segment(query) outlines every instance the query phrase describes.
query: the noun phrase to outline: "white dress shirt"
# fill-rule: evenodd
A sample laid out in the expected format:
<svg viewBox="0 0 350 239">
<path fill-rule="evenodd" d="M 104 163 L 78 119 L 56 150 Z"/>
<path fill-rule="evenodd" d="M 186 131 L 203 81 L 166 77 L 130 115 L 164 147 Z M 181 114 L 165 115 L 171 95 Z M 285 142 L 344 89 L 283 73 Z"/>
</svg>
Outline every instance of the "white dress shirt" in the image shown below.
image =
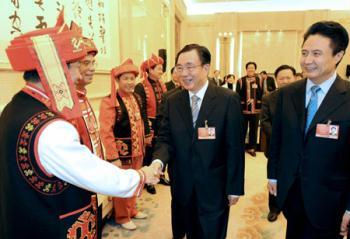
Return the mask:
<svg viewBox="0 0 350 239">
<path fill-rule="evenodd" d="M 189 94 L 190 105 L 192 105 L 192 96 L 195 95 L 199 98 L 197 102 L 199 110 L 200 110 L 202 102 L 203 102 L 204 96 L 209 84 L 209 83 L 210 82 L 206 81 L 205 85 L 196 93 L 189 91 L 188 90 Z"/>
<path fill-rule="evenodd" d="M 317 108 L 319 108 L 330 88 L 334 82 L 337 76 L 336 72 L 334 72 L 332 76 L 330 78 L 319 85 L 318 86 L 322 89 L 317 93 L 318 101 Z M 317 85 L 309 79 L 307 79 L 306 88 L 305 108 L 307 108 L 309 102 L 311 97 L 312 92 L 311 89 L 312 86 Z"/>
<path fill-rule="evenodd" d="M 37 136 L 37 149 L 38 154 L 37 159 L 39 163 L 48 175 L 53 175 L 75 186 L 94 192 L 107 195 L 122 197 L 130 197 L 134 195 L 139 185 L 140 177 L 137 171 L 133 170 L 122 170 L 108 162 L 101 159 L 92 153 L 86 146 L 81 144 L 77 130 L 69 122 L 62 120 L 56 120 L 48 123 L 42 130 L 41 134 Z"/>
</svg>

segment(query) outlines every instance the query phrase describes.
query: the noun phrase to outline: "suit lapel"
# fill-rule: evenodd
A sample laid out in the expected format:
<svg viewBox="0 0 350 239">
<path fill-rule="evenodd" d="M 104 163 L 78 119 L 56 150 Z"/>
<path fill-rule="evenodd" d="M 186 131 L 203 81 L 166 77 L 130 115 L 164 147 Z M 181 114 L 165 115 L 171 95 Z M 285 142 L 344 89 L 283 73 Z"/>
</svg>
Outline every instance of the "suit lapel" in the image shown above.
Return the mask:
<svg viewBox="0 0 350 239">
<path fill-rule="evenodd" d="M 305 102 L 306 80 L 302 80 L 305 82 L 300 82 L 300 84 L 295 85 L 295 90 L 293 95 L 292 96 L 292 100 L 297 114 L 299 126 L 302 133 L 303 134 L 305 126 Z"/>
<path fill-rule="evenodd" d="M 203 99 L 200 110 L 198 116 L 196 125 L 196 129 L 199 127 L 204 127 L 204 121 L 207 119 L 210 112 L 215 105 L 215 101 L 214 101 L 216 94 L 215 87 L 217 86 L 208 83 L 208 87 Z M 189 94 L 187 90 L 183 90 L 181 93 L 181 97 L 179 97 L 179 103 L 177 108 L 191 136 L 193 136 L 194 130 L 192 122 L 192 114 L 190 105 Z"/>
<path fill-rule="evenodd" d="M 208 116 L 209 116 L 210 112 L 215 105 L 215 100 L 216 92 L 215 90 L 216 86 L 213 86 L 209 84 L 206 92 L 203 99 L 197 120 L 196 127 L 196 128 L 200 127 L 204 127 L 204 121 L 207 120 Z"/>
<path fill-rule="evenodd" d="M 309 129 L 309 133 L 312 128 L 316 127 L 317 123 L 325 123 L 329 120 L 328 116 L 346 101 L 346 86 L 344 81 L 338 76 L 325 97 L 315 115 L 311 123 Z"/>
<path fill-rule="evenodd" d="M 192 119 L 192 115 L 189 98 L 189 94 L 187 90 L 182 90 L 181 95 L 181 97 L 179 97 L 179 103 L 177 108 L 180 114 L 180 115 L 183 119 L 184 124 L 185 124 L 187 129 L 191 136 L 193 135 L 193 130 Z"/>
</svg>

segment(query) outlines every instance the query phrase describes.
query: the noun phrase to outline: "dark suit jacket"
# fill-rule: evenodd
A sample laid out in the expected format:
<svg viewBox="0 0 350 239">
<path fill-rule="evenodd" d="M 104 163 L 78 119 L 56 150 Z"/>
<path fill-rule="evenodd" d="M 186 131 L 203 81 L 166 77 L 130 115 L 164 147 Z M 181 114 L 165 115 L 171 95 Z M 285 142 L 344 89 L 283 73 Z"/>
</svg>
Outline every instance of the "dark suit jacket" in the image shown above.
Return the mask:
<svg viewBox="0 0 350 239">
<path fill-rule="evenodd" d="M 266 80 L 266 87 L 268 89 L 265 89 L 269 92 L 271 92 L 275 90 L 276 88 L 275 82 L 273 77 L 268 76 Z M 263 87 L 265 83 L 263 82 L 262 81 Z"/>
<path fill-rule="evenodd" d="M 349 195 L 350 183 L 350 83 L 337 77 L 319 108 L 305 136 L 304 137 L 305 117 L 305 96 L 306 80 L 300 80 L 279 90 L 276 111 L 274 119 L 268 167 L 268 178 L 278 180 L 277 187 L 278 206 L 282 207 L 288 195 L 289 190 L 298 175 L 301 182 L 301 190 L 306 212 L 312 224 L 321 227 L 329 227 L 334 226 L 336 217 L 343 214 L 346 208 L 350 210 L 350 199 Z M 331 119 L 331 124 L 339 125 L 339 140 L 315 137 L 317 124 L 327 122 Z"/>
<path fill-rule="evenodd" d="M 208 77 L 208 79 L 209 83 L 217 86 L 217 84 L 214 78 L 212 78 Z"/>
<path fill-rule="evenodd" d="M 172 177 L 172 198 L 178 203 L 182 205 L 186 205 L 195 189 L 199 203 L 210 211 L 215 210 L 220 210 L 224 207 L 227 207 L 227 195 L 244 195 L 244 156 L 243 133 L 243 119 L 241 113 L 239 98 L 237 94 L 226 89 L 209 84 L 202 103 L 198 117 L 195 130 L 193 127 L 189 96 L 188 90 L 181 90 L 169 95 L 164 103 L 163 114 L 160 129 L 153 156 L 154 159 L 161 159 L 164 164 L 168 162 Z M 198 127 L 205 127 L 205 119 L 209 127 L 215 127 L 216 133 L 216 139 L 212 140 L 198 140 Z"/>
<path fill-rule="evenodd" d="M 278 91 L 275 91 L 271 93 L 262 97 L 262 107 L 261 111 L 260 120 L 262 130 L 266 136 L 266 140 L 267 146 L 264 151 L 266 156 L 268 156 L 268 153 L 269 143 L 272 133 L 272 122 L 275 114 L 276 104 L 278 93 Z"/>
<path fill-rule="evenodd" d="M 175 83 L 171 80 L 171 81 L 165 83 L 165 85 L 167 89 L 167 91 L 174 89 L 176 87 Z"/>
</svg>

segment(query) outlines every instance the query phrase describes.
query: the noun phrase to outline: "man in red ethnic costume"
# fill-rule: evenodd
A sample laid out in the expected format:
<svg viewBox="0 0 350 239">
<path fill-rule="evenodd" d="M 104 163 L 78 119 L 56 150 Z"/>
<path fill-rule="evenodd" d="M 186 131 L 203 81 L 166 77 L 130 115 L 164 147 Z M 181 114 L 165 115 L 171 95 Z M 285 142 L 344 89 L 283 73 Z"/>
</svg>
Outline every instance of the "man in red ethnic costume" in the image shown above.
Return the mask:
<svg viewBox="0 0 350 239">
<path fill-rule="evenodd" d="M 141 64 L 141 71 L 143 78 L 141 82 L 137 84 L 135 88 L 135 93 L 141 96 L 142 102 L 142 106 L 147 109 L 147 116 L 151 129 L 151 137 L 147 137 L 146 154 L 144 160 L 144 165 L 150 165 L 152 158 L 153 149 L 155 144 L 155 139 L 157 136 L 159 123 L 156 119 L 161 103 L 162 95 L 166 92 L 166 88 L 165 84 L 161 80 L 163 73 L 163 66 L 164 60 L 160 57 L 152 54 L 151 58 L 148 59 Z M 152 185 L 146 185 L 146 188 L 149 193 L 154 194 L 156 193 L 156 188 Z"/>
<path fill-rule="evenodd" d="M 101 137 L 106 150 L 106 156 L 107 160 L 124 169 L 141 169 L 143 160 L 145 147 L 144 142 L 145 134 L 149 134 L 149 127 L 145 112 L 142 108 L 140 98 L 137 94 L 133 93 L 135 87 L 135 83 L 138 72 L 138 68 L 133 63 L 131 59 L 127 59 L 124 63 L 117 67 L 112 69 L 111 74 L 111 95 L 103 98 L 100 108 L 100 113 Z M 116 223 L 120 224 L 124 228 L 130 230 L 137 229 L 131 218 L 142 219 L 147 217 L 147 215 L 136 210 L 136 197 L 126 198 L 115 197 L 113 200 L 114 205 L 115 219 Z M 116 91 L 115 82 L 119 83 Z"/>
</svg>

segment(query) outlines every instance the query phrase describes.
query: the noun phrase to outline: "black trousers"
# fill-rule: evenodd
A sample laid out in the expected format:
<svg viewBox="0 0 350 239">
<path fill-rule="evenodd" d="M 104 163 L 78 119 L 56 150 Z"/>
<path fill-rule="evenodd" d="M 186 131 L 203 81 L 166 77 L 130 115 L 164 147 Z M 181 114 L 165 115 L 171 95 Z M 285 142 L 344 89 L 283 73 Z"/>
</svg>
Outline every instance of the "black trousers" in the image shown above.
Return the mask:
<svg viewBox="0 0 350 239">
<path fill-rule="evenodd" d="M 247 149 L 256 149 L 257 139 L 257 133 L 258 127 L 259 115 L 257 114 L 244 114 L 244 136 L 246 136 L 248 129 L 249 126 L 249 137 L 247 147 Z"/>
<path fill-rule="evenodd" d="M 277 197 L 269 193 L 269 202 L 268 200 L 269 206 L 269 211 L 272 212 L 279 213 L 280 211 L 277 206 Z"/>
<path fill-rule="evenodd" d="M 227 205 L 220 209 L 209 211 L 206 210 L 201 207 L 195 192 L 193 192 L 189 201 L 186 205 L 178 203 L 173 199 L 171 204 L 172 216 L 172 224 L 173 238 L 178 239 L 182 238 L 186 235 L 186 239 L 222 239 L 226 238 L 227 227 L 228 223 L 229 208 Z"/>
<path fill-rule="evenodd" d="M 283 213 L 287 220 L 287 226 L 286 239 L 339 239 L 344 238 L 339 235 L 340 230 L 341 218 L 339 218 L 339 223 L 337 223 L 336 227 L 330 229 L 326 229 L 315 227 L 310 221 L 306 213 L 301 193 L 300 179 L 297 179 L 289 191 L 287 199 L 283 208 Z"/>
<path fill-rule="evenodd" d="M 150 146 L 146 146 L 145 151 L 145 155 L 143 161 L 143 166 L 148 166 L 152 163 L 153 157 L 153 153 L 155 145 L 155 140 L 156 142 L 155 138 L 153 138 L 152 143 L 152 145 Z M 167 164 L 165 164 L 164 163 L 162 172 L 164 173 L 167 167 Z"/>
</svg>

